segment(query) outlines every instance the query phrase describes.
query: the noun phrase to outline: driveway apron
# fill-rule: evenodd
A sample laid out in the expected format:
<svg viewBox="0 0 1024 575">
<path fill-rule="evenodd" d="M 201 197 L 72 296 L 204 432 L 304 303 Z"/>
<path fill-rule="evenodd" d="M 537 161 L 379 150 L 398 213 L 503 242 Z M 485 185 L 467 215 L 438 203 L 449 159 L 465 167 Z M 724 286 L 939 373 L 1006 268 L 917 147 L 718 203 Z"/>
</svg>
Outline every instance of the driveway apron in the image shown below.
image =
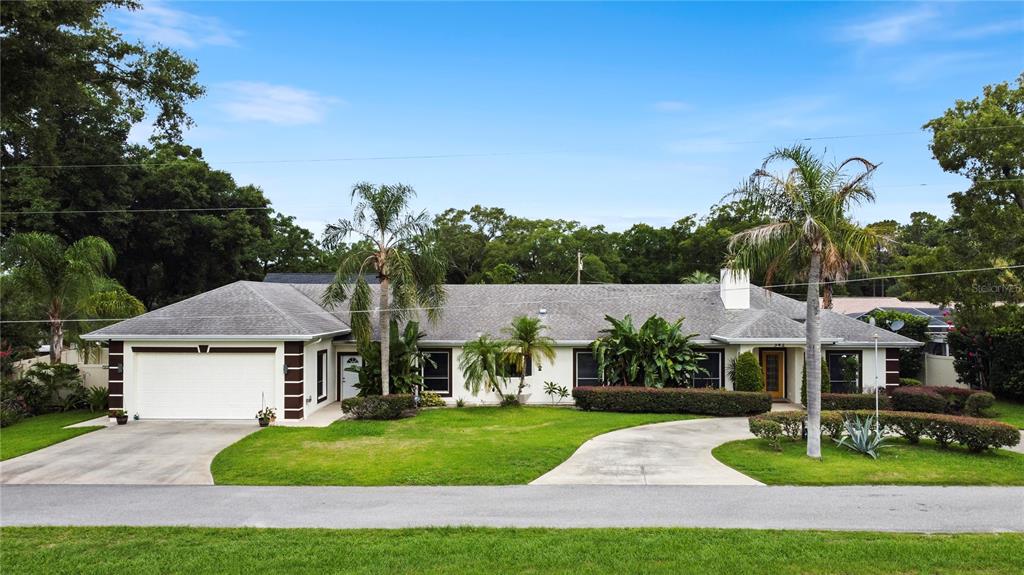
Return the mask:
<svg viewBox="0 0 1024 575">
<path fill-rule="evenodd" d="M 16 458 L 0 462 L 0 484 L 132 484 L 147 485 L 213 485 L 210 469 L 211 461 L 221 450 L 258 429 L 256 421 L 194 421 L 144 420 L 98 430 Z"/>
<path fill-rule="evenodd" d="M 757 481 L 717 461 L 710 452 L 713 448 L 726 442 L 754 437 L 749 433 L 747 418 L 709 418 L 662 423 L 622 429 L 598 436 L 586 442 L 566 461 L 531 483 L 536 485 L 583 484 L 596 485 L 763 485 Z"/>
</svg>

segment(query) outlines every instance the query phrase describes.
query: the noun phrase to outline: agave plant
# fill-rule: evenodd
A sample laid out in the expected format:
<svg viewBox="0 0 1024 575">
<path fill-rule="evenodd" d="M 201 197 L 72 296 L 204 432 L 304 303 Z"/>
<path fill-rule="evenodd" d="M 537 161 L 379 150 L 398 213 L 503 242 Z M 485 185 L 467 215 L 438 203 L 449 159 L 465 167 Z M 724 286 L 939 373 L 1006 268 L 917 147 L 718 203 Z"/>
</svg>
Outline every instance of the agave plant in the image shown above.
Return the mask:
<svg viewBox="0 0 1024 575">
<path fill-rule="evenodd" d="M 876 425 L 875 416 L 869 416 L 862 420 L 857 415 L 844 420 L 845 433 L 840 439 L 836 440 L 837 445 L 846 447 L 854 451 L 868 455 L 877 460 L 877 450 L 889 446 L 885 442 L 885 438 L 881 431 Z"/>
</svg>

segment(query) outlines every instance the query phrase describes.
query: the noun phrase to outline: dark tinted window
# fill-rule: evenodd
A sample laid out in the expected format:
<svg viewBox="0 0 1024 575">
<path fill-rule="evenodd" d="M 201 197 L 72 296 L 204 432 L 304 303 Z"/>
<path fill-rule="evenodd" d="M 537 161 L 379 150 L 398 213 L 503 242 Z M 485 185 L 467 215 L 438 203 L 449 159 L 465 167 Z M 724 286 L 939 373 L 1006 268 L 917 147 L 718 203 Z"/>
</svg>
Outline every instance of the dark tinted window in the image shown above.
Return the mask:
<svg viewBox="0 0 1024 575">
<path fill-rule="evenodd" d="M 574 359 L 576 364 L 576 381 L 573 383 L 577 386 L 594 386 L 602 384 L 598 375 L 597 363 L 593 353 L 589 351 L 576 351 Z"/>
<path fill-rule="evenodd" d="M 707 372 L 698 373 L 693 379 L 693 386 L 698 388 L 707 387 L 718 388 L 722 386 L 722 362 L 723 352 L 719 350 L 701 350 L 699 351 L 707 357 L 697 364 Z"/>
<path fill-rule="evenodd" d="M 442 395 L 450 395 L 451 391 L 450 370 L 451 353 L 447 350 L 443 351 L 437 351 L 427 352 L 427 356 L 431 361 L 427 361 L 423 367 L 423 384 L 425 389 L 436 392 Z"/>
</svg>

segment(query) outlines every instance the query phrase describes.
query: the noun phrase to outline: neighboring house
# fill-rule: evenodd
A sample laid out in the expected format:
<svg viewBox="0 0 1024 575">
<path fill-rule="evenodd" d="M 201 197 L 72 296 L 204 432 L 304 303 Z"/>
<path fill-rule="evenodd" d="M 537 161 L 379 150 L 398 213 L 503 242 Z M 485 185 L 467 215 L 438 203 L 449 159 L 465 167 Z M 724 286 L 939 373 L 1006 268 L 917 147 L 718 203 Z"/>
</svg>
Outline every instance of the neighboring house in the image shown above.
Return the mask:
<svg viewBox="0 0 1024 575">
<path fill-rule="evenodd" d="M 930 340 L 926 347 L 926 352 L 933 355 L 948 356 L 947 334 L 950 328 L 947 317 L 951 310 L 926 301 L 904 301 L 894 297 L 834 297 L 832 311 L 858 319 L 876 310 L 896 311 L 922 317 L 928 318 L 927 334 Z"/>
<path fill-rule="evenodd" d="M 252 418 L 262 405 L 274 406 L 285 419 L 302 419 L 336 400 L 356 394 L 356 375 L 344 368 L 361 364 L 351 337 L 347 306 L 329 312 L 318 303 L 327 284 L 296 281 L 289 283 L 239 281 L 88 334 L 86 339 L 109 342 L 111 404 L 143 418 Z M 638 325 L 655 313 L 671 320 L 685 316 L 683 326 L 708 357 L 703 363 L 709 374 L 694 381 L 695 386 L 732 389 L 725 367 L 741 352 L 751 351 L 759 356 L 771 394 L 780 400 L 799 401 L 803 360 L 805 304 L 749 284 L 746 274 L 723 273 L 721 285 L 447 285 L 448 301 L 438 323 L 420 322 L 427 335 L 420 346 L 429 352 L 434 365 L 424 368 L 424 385 L 452 403 L 461 398 L 468 403 L 495 403 L 499 399 L 493 392 L 474 399 L 466 389 L 458 365 L 462 344 L 484 333 L 498 336 L 516 315 L 541 316 L 557 346 L 555 362 L 529 366 L 525 391 L 527 403 L 548 403 L 542 388 L 546 380 L 569 387 L 601 384 L 589 345 L 608 326 L 604 316 L 622 317 L 629 313 Z M 857 382 L 845 381 L 844 358 L 858 356 L 860 383 L 869 388 L 874 378 L 873 336 L 877 334 L 881 357 L 879 371 L 882 382 L 898 383 L 898 349 L 922 344 L 834 312 L 821 312 L 822 342 L 834 388 L 855 386 Z"/>
</svg>

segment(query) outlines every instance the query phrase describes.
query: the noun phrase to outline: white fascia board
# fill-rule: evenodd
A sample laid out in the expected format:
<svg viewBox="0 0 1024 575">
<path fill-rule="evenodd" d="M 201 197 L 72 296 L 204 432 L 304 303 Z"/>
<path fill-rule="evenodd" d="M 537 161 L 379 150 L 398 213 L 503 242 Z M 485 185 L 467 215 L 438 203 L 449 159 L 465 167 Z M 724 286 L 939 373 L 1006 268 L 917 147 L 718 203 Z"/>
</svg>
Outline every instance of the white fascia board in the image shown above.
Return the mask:
<svg viewBox="0 0 1024 575">
<path fill-rule="evenodd" d="M 274 341 L 289 340 L 295 340 L 308 341 L 323 337 L 347 334 L 350 330 L 324 332 L 319 334 L 308 334 L 298 335 L 292 334 L 270 335 L 207 335 L 202 334 L 176 335 L 130 334 L 115 334 L 103 335 L 87 334 L 80 337 L 88 341 L 102 341 L 113 340 L 117 341 L 128 340 L 149 340 L 153 341 L 172 340 L 190 340 L 195 341 L 218 340 Z"/>
<path fill-rule="evenodd" d="M 920 342 L 914 341 L 910 343 L 894 342 L 880 342 L 877 343 L 879 348 L 913 348 L 925 346 L 924 342 Z M 875 343 L 874 341 L 843 341 L 840 345 L 843 347 L 848 347 L 865 348 L 874 347 Z"/>
<path fill-rule="evenodd" d="M 730 344 L 800 344 L 806 344 L 806 338 L 731 338 L 723 336 L 712 335 L 711 338 L 717 341 Z M 842 338 L 835 339 L 831 338 L 823 338 L 820 344 L 835 344 L 843 342 Z"/>
</svg>

